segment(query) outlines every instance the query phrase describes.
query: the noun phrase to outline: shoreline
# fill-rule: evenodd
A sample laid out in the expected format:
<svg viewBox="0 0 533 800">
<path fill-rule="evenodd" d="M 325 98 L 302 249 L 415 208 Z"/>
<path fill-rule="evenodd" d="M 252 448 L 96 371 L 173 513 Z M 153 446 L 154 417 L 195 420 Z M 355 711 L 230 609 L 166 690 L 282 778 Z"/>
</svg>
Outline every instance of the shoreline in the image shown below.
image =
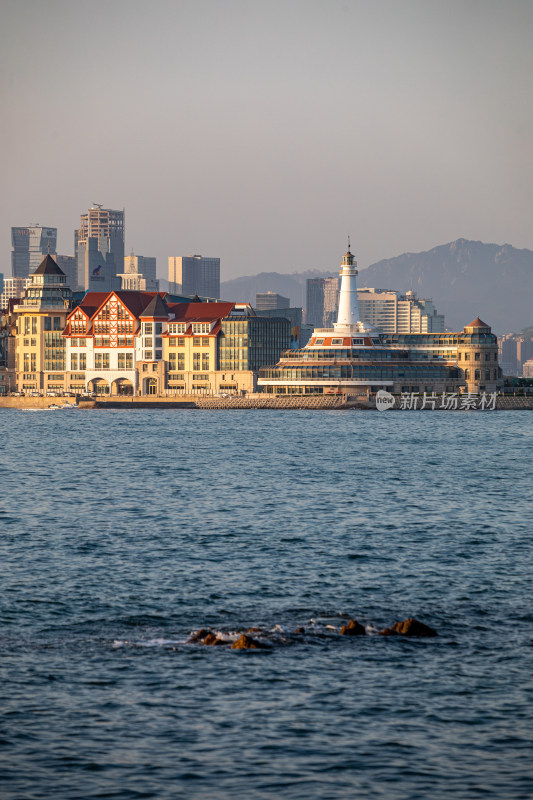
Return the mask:
<svg viewBox="0 0 533 800">
<path fill-rule="evenodd" d="M 345 400 L 340 396 L 277 397 L 269 396 L 261 397 L 256 395 L 252 398 L 205 398 L 190 396 L 182 399 L 157 397 L 151 398 L 144 397 L 95 399 L 78 400 L 79 409 L 96 410 L 123 409 L 138 410 L 154 409 L 165 410 L 174 409 L 217 410 L 251 409 L 258 410 L 361 410 L 376 411 L 375 400 L 362 397 L 355 400 Z M 62 405 L 72 400 L 70 398 L 54 397 L 0 397 L 0 409 L 37 410 L 46 410 L 52 405 Z M 533 397 L 511 397 L 501 396 L 496 399 L 496 410 L 533 410 Z M 461 408 L 448 410 L 465 411 Z M 400 408 L 393 408 L 392 411 L 400 411 Z M 436 408 L 435 411 L 444 410 Z M 434 409 L 423 409 L 429 411 Z"/>
</svg>

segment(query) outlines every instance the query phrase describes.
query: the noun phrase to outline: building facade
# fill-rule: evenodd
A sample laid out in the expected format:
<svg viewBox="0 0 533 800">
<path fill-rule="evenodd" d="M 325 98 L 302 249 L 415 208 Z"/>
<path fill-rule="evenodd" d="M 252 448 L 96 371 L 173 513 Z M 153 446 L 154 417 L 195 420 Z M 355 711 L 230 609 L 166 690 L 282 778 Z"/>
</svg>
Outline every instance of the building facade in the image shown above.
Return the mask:
<svg viewBox="0 0 533 800">
<path fill-rule="evenodd" d="M 405 295 L 395 291 L 381 291 L 371 288 L 360 288 L 358 294 L 361 320 L 379 328 L 385 333 L 417 333 L 444 332 L 445 328 L 444 315 L 438 313 L 431 299 L 418 299 L 415 293 L 409 290 Z"/>
<path fill-rule="evenodd" d="M 0 308 L 3 310 L 7 310 L 10 300 L 22 298 L 27 287 L 31 282 L 31 278 L 10 277 L 4 278 L 2 295 L 0 297 Z"/>
<path fill-rule="evenodd" d="M 25 279 L 38 268 L 45 254 L 56 255 L 57 228 L 36 225 L 25 227 L 11 227 L 12 248 L 11 260 L 12 268 L 12 277 Z"/>
<path fill-rule="evenodd" d="M 257 312 L 270 311 L 280 309 L 288 309 L 290 306 L 290 299 L 274 292 L 269 291 L 264 293 L 257 293 L 255 307 Z"/>
<path fill-rule="evenodd" d="M 193 297 L 197 296 L 216 299 L 220 297 L 220 258 L 206 257 L 199 255 L 192 255 L 179 257 L 168 257 L 168 271 L 169 293 Z"/>
<path fill-rule="evenodd" d="M 339 283 L 339 277 L 331 277 L 327 278 L 313 278 L 307 280 L 306 289 L 306 323 L 315 327 L 327 327 L 332 324 L 336 316 L 338 303 Z"/>
<path fill-rule="evenodd" d="M 276 366 L 261 368 L 257 386 L 269 394 L 370 394 L 382 390 L 394 393 L 427 393 L 494 392 L 501 386 L 501 371 L 498 366 L 497 339 L 488 325 L 478 318 L 465 328 L 462 334 L 384 334 L 381 330 L 362 320 L 356 283 L 356 262 L 349 248 L 342 261 L 337 321 L 330 328 L 316 328 L 308 344 L 300 350 L 284 352 Z"/>
<path fill-rule="evenodd" d="M 256 317 L 250 305 L 218 302 L 173 302 L 166 293 L 114 291 L 110 293 L 88 292 L 68 316 L 63 336 L 66 341 L 66 360 L 69 368 L 68 385 L 70 391 L 103 395 L 138 395 L 241 394 L 255 390 L 257 369 L 269 360 L 276 360 L 290 342 L 290 325 L 288 320 Z"/>
<path fill-rule="evenodd" d="M 75 231 L 74 240 L 78 275 L 77 282 L 78 288 L 86 290 L 103 291 L 118 288 L 120 281 L 116 276 L 122 272 L 124 261 L 124 237 L 125 233 L 124 218 L 124 211 L 118 210 L 104 209 L 99 205 L 95 205 L 80 217 L 80 227 Z"/>
<path fill-rule="evenodd" d="M 31 276 L 29 284 L 20 303 L 13 308 L 16 325 L 15 359 L 17 374 L 18 391 L 43 393 L 50 392 L 65 391 L 67 387 L 67 369 L 65 340 L 62 336 L 71 302 L 71 290 L 66 284 L 66 278 L 51 256 L 47 255 L 40 265 Z"/>
<path fill-rule="evenodd" d="M 125 256 L 124 261 L 123 273 L 117 274 L 121 282 L 119 289 L 126 291 L 159 291 L 159 282 L 156 275 L 156 257 L 135 256 L 132 252 L 129 256 Z"/>
</svg>

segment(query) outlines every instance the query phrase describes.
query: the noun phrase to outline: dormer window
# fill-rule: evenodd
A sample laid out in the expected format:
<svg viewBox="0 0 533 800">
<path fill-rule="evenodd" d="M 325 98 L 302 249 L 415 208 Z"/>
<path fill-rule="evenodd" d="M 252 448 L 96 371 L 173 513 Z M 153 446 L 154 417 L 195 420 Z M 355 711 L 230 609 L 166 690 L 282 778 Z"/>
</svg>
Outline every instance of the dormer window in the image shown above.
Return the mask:
<svg viewBox="0 0 533 800">
<path fill-rule="evenodd" d="M 169 333 L 172 334 L 181 334 L 185 333 L 187 325 L 186 323 L 170 323 L 169 326 Z"/>
<path fill-rule="evenodd" d="M 208 334 L 210 331 L 210 323 L 192 323 L 193 334 Z"/>
</svg>

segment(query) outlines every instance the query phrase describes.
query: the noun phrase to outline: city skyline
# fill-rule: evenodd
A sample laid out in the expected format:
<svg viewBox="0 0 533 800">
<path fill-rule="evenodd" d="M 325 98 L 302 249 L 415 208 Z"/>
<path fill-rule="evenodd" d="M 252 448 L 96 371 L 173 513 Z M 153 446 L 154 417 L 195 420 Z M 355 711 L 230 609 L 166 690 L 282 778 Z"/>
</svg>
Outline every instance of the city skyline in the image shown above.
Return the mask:
<svg viewBox="0 0 533 800">
<path fill-rule="evenodd" d="M 95 15 L 83 20 L 83 7 L 57 0 L 38 5 L 24 1 L 4 4 L 2 36 L 3 105 L 6 125 L 2 155 L 6 189 L 0 207 L 0 241 L 6 265 L 11 227 L 39 220 L 58 228 L 57 252 L 73 255 L 72 236 L 82 210 L 97 200 L 109 208 L 126 209 L 126 250 L 155 255 L 161 271 L 170 253 L 209 252 L 221 257 L 225 279 L 272 269 L 282 272 L 332 268 L 329 256 L 350 233 L 360 268 L 403 252 L 420 251 L 460 237 L 533 249 L 531 210 L 530 108 L 527 103 L 532 56 L 529 45 L 533 8 L 525 2 L 407 3 L 273 2 L 268 7 L 241 2 L 156 2 L 148 7 L 119 0 L 110 6 L 95 1 Z M 42 59 L 42 42 L 54 43 Z M 130 47 L 133 40 L 142 41 L 142 49 Z"/>
</svg>

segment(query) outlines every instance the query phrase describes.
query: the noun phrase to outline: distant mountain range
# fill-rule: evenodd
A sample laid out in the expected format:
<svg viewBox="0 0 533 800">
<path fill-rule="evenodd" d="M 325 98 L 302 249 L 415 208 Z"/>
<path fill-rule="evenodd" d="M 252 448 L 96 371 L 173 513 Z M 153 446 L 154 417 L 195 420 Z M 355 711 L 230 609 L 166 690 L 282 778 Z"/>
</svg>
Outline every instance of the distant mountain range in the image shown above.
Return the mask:
<svg viewBox="0 0 533 800">
<path fill-rule="evenodd" d="M 519 250 L 507 244 L 501 245 L 459 239 L 454 242 L 438 246 L 426 252 L 405 254 L 375 263 L 359 273 L 358 285 L 382 289 L 398 290 L 403 293 L 411 289 L 421 298 L 431 297 L 440 313 L 445 313 L 447 329 L 460 330 L 478 315 L 499 334 L 517 331 L 533 323 L 533 250 Z M 234 279 L 221 284 L 221 297 L 255 303 L 255 292 L 273 291 L 290 298 L 292 305 L 305 306 L 306 280 L 311 277 L 326 277 L 338 274 L 336 268 L 328 272 L 311 271 L 291 274 L 267 273 Z"/>
</svg>

